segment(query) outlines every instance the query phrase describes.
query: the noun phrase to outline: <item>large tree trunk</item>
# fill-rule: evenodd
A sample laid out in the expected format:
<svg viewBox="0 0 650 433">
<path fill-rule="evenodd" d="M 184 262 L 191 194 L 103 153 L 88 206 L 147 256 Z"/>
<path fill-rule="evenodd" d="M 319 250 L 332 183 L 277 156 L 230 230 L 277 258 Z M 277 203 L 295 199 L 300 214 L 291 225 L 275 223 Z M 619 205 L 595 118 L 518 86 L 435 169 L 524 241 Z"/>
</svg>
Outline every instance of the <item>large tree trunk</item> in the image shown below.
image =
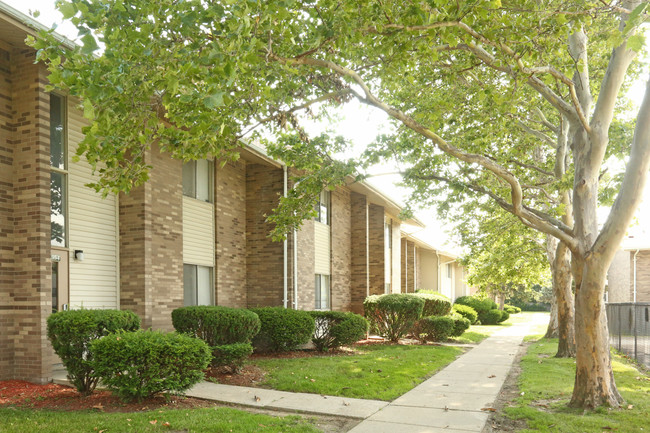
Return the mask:
<svg viewBox="0 0 650 433">
<path fill-rule="evenodd" d="M 560 358 L 569 357 L 575 357 L 576 353 L 574 318 L 574 302 L 573 293 L 571 287 L 571 266 L 569 250 L 562 241 L 558 245 L 554 263 L 553 282 L 554 297 L 557 305 L 558 333 L 558 350 L 555 356 Z"/>
<path fill-rule="evenodd" d="M 558 322 L 557 309 L 557 301 L 555 295 L 551 298 L 551 307 L 549 321 L 546 332 L 543 338 L 559 338 Z M 555 287 L 553 287 L 553 291 L 555 292 Z"/>
<path fill-rule="evenodd" d="M 604 292 L 606 265 L 603 260 L 592 257 L 586 259 L 573 257 L 581 279 L 579 286 L 576 278 L 576 303 L 575 314 L 576 332 L 580 337 L 577 341 L 576 372 L 574 388 L 570 406 L 584 408 L 595 408 L 603 405 L 618 407 L 623 400 L 618 391 L 615 383 L 611 365 L 607 321 L 606 316 L 603 296 Z"/>
</svg>

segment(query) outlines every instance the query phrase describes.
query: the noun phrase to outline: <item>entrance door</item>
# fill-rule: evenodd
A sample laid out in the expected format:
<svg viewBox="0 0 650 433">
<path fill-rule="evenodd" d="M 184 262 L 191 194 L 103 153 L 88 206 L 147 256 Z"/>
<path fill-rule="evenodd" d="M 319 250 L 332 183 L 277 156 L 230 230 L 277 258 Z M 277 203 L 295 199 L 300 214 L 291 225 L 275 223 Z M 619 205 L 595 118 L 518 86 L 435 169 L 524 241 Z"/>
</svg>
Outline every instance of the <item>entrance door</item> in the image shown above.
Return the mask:
<svg viewBox="0 0 650 433">
<path fill-rule="evenodd" d="M 68 309 L 69 301 L 69 253 L 67 249 L 51 248 L 52 266 L 52 312 L 63 311 Z"/>
</svg>

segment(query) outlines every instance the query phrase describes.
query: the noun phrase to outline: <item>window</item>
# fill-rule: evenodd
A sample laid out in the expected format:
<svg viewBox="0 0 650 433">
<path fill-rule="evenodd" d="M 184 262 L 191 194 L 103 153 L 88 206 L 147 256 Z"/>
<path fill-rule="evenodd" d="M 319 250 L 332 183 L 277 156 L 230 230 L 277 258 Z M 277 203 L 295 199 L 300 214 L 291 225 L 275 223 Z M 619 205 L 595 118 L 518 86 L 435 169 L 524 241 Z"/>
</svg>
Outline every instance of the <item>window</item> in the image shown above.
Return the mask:
<svg viewBox="0 0 650 433">
<path fill-rule="evenodd" d="M 59 95 L 51 93 L 50 96 L 50 154 L 51 176 L 50 180 L 51 196 L 51 242 L 52 246 L 65 247 L 67 243 L 67 226 L 66 222 L 67 208 L 67 186 L 66 141 L 65 118 L 66 114 L 65 109 L 65 98 Z"/>
<path fill-rule="evenodd" d="M 448 264 L 446 265 L 447 271 L 447 278 L 451 279 L 452 277 L 452 264 Z"/>
<path fill-rule="evenodd" d="M 315 309 L 320 310 L 326 310 L 330 309 L 330 275 L 315 274 Z"/>
<path fill-rule="evenodd" d="M 214 288 L 212 274 L 213 268 L 209 267 L 197 265 L 184 264 L 183 269 L 184 295 L 184 306 L 210 305 L 214 304 L 213 298 Z"/>
<path fill-rule="evenodd" d="M 320 194 L 318 202 L 316 206 L 317 215 L 315 218 L 315 220 L 324 224 L 330 224 L 330 195 L 331 195 L 329 190 L 323 190 Z"/>
<path fill-rule="evenodd" d="M 386 217 L 384 227 L 384 242 L 385 246 L 384 257 L 385 279 L 385 293 L 391 293 L 392 289 L 392 224 L 392 220 Z"/>
<path fill-rule="evenodd" d="M 183 165 L 183 195 L 207 202 L 212 202 L 213 172 L 213 164 L 211 160 L 205 160 L 189 161 Z"/>
</svg>

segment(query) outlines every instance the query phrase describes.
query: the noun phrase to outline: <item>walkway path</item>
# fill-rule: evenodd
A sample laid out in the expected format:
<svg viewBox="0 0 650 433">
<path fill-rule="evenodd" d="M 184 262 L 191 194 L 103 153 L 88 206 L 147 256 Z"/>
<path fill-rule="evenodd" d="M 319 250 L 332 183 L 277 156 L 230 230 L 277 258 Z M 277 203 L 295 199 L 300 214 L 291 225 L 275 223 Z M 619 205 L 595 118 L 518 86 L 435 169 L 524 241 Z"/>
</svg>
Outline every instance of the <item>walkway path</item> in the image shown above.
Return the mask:
<svg viewBox="0 0 650 433">
<path fill-rule="evenodd" d="M 533 326 L 549 319 L 547 314 L 533 315 L 532 322 L 517 324 L 500 330 L 460 357 L 432 377 L 392 402 L 348 398 L 223 385 L 204 381 L 187 392 L 188 396 L 206 399 L 224 403 L 269 409 L 315 414 L 347 417 L 363 420 L 348 433 L 456 433 L 481 432 L 490 414 L 482 408 L 491 408 L 511 368 L 520 345 Z"/>
</svg>

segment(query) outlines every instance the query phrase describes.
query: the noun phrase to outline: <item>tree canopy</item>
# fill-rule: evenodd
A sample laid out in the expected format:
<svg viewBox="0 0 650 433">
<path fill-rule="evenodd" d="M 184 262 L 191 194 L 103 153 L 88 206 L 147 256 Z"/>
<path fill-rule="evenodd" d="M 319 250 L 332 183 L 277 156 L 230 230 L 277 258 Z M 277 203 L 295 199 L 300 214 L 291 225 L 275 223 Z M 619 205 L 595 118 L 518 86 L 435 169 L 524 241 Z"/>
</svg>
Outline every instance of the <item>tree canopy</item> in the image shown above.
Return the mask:
<svg viewBox="0 0 650 433">
<path fill-rule="evenodd" d="M 636 28 L 647 19 L 647 3 L 632 1 L 606 3 L 598 1 L 477 0 L 469 2 L 425 1 L 278 0 L 233 2 L 160 0 L 58 1 L 61 12 L 79 28 L 84 46 L 64 51 L 56 39 L 45 34 L 33 45 L 39 50 L 38 59 L 49 63 L 53 85 L 81 98 L 86 117 L 93 121 L 78 151 L 92 163 L 103 161 L 98 189 L 124 192 L 146 180 L 148 168 L 142 156 L 153 143 L 176 158 L 214 157 L 236 159 L 240 140 L 247 138 L 276 144 L 271 148 L 289 164 L 313 170 L 280 208 L 279 229 L 298 222 L 308 208 L 300 204 L 302 195 L 313 198 L 318 189 L 336 184 L 352 170 L 352 164 L 339 164 L 330 157 L 332 137 L 310 138 L 301 126 L 300 114 L 325 115 L 353 98 L 387 113 L 395 124 L 395 133 L 379 138 L 366 157 L 368 162 L 389 156 L 406 163 L 405 183 L 415 189 L 414 197 L 425 203 L 443 187 L 455 193 L 487 197 L 528 227 L 557 238 L 572 252 L 576 285 L 576 326 L 581 338 L 577 358 L 576 384 L 571 405 L 587 407 L 621 403 L 611 372 L 602 297 L 604 274 L 639 202 L 650 163 L 650 97 L 648 93 L 638 115 L 627 168 L 607 222 L 600 231 L 596 217 L 598 191 L 619 94 L 635 57 L 645 41 Z M 559 177 L 553 173 L 559 150 L 571 155 L 572 163 Z M 553 202 L 553 191 L 570 192 L 572 201 Z M 564 147 L 548 137 L 548 130 L 567 138 Z M 104 51 L 96 57 L 96 35 L 105 46 Z M 264 124 L 272 137 L 255 132 Z M 571 206 L 574 220 L 564 218 Z"/>
</svg>

